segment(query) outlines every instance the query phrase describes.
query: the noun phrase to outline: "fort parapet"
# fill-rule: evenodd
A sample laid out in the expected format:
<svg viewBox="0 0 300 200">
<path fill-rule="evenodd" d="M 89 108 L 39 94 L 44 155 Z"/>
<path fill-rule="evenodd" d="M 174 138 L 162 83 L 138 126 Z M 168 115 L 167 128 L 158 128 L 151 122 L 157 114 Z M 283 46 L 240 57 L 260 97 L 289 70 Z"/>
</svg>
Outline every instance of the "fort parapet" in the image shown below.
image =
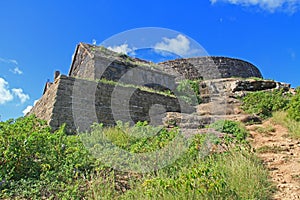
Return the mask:
<svg viewBox="0 0 300 200">
<path fill-rule="evenodd" d="M 240 77 L 244 78 L 253 77 L 261 78 L 262 76 L 259 70 L 252 64 L 241 60 L 223 57 L 205 57 L 182 59 L 178 59 L 157 64 L 113 52 L 103 47 L 80 43 L 76 49 L 68 76 L 60 75 L 56 72 L 54 82 L 46 84 L 42 97 L 28 114 L 34 114 L 41 119 L 45 119 L 54 130 L 65 123 L 67 127 L 68 132 L 72 133 L 79 129 L 81 131 L 87 130 L 93 122 L 103 123 L 106 125 L 114 125 L 117 120 L 136 122 L 139 121 L 160 122 L 165 112 L 172 112 L 191 113 L 196 110 L 172 94 L 166 94 L 147 88 L 175 90 L 179 77 L 192 80 L 197 79 L 211 79 L 235 77 Z M 163 112 L 158 111 L 152 112 L 159 105 Z"/>
</svg>

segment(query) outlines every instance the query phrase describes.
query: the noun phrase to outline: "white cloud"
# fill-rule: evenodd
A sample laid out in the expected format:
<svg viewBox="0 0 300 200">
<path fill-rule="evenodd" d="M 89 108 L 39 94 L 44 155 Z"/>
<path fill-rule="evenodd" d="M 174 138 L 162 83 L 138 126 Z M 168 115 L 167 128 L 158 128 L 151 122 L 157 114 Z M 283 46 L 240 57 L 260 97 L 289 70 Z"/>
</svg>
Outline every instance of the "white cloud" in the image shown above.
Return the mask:
<svg viewBox="0 0 300 200">
<path fill-rule="evenodd" d="M 183 57 L 191 55 L 195 53 L 194 50 L 192 50 L 190 46 L 190 42 L 188 38 L 183 35 L 179 34 L 174 38 L 166 38 L 166 37 L 162 39 L 163 41 L 158 43 L 154 45 L 154 49 L 158 51 L 163 51 L 170 52 Z"/>
<path fill-rule="evenodd" d="M 9 90 L 8 87 L 8 82 L 6 81 L 2 78 L 0 78 L 0 104 L 5 104 L 5 103 L 13 100 L 13 96 Z"/>
<path fill-rule="evenodd" d="M 262 9 L 266 10 L 270 12 L 281 11 L 290 12 L 288 13 L 293 13 L 297 11 L 300 4 L 300 0 L 211 0 L 209 1 L 213 4 L 220 2 L 223 2 L 237 5 L 248 6 L 258 6 Z"/>
<path fill-rule="evenodd" d="M 24 116 L 28 113 L 30 112 L 30 110 L 34 107 L 32 106 L 27 106 L 22 112 Z"/>
<path fill-rule="evenodd" d="M 8 59 L 9 63 L 14 63 L 12 64 L 18 65 L 18 62 L 17 61 L 13 59 L 9 59 L 9 61 Z"/>
<path fill-rule="evenodd" d="M 23 72 L 17 67 L 16 67 L 12 70 L 10 70 L 12 73 L 21 75 Z"/>
<path fill-rule="evenodd" d="M 32 105 L 27 106 L 22 112 L 24 116 L 28 113 L 31 112 L 29 111 L 33 108 L 34 105 L 35 107 L 35 105 L 38 101 L 39 100 L 35 100 L 33 105 L 32 107 Z"/>
<path fill-rule="evenodd" d="M 12 69 L 9 69 L 9 71 L 15 74 L 21 75 L 23 73 L 22 71 L 18 66 L 18 62 L 16 60 L 12 59 L 10 59 L 0 58 L 0 62 L 5 63 Z"/>
<path fill-rule="evenodd" d="M 10 59 L 0 58 L 0 62 L 9 63 L 11 63 L 15 65 L 18 65 L 18 62 L 16 60 L 12 59 Z"/>
<path fill-rule="evenodd" d="M 114 51 L 114 52 L 127 54 L 132 52 L 135 50 L 130 48 L 129 49 L 128 44 L 121 44 L 123 45 L 116 46 L 110 47 L 112 46 L 107 47 L 107 49 Z"/>
<path fill-rule="evenodd" d="M 93 46 L 94 45 L 98 44 L 97 43 L 97 42 L 94 38 L 92 41 Z"/>
<path fill-rule="evenodd" d="M 29 96 L 28 94 L 24 94 L 22 89 L 20 88 L 13 88 L 12 91 L 14 95 L 15 95 L 20 99 L 21 103 L 23 103 L 31 98 Z"/>
<path fill-rule="evenodd" d="M 24 93 L 22 88 L 14 88 L 10 90 L 8 82 L 4 79 L 0 77 L 0 104 L 4 104 L 13 100 L 14 100 L 14 96 L 18 97 L 20 99 L 21 103 L 23 103 L 30 99 L 29 95 Z"/>
</svg>

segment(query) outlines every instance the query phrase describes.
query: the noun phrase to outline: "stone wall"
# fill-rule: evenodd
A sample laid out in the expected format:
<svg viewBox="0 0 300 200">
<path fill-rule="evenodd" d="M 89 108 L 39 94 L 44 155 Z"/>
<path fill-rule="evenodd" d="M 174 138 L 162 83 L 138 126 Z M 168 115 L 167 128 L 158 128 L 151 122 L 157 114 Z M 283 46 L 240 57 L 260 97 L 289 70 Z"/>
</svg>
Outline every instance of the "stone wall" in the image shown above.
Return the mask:
<svg viewBox="0 0 300 200">
<path fill-rule="evenodd" d="M 59 85 L 58 82 L 60 80 L 56 79 L 54 83 L 50 85 L 48 89 L 45 91 L 44 92 L 43 96 L 36 102 L 34 106 L 31 110 L 27 115 L 35 113 L 36 117 L 46 120 L 48 122 L 50 122 L 52 117 L 52 112 L 54 107 L 55 99 L 57 95 L 57 89 Z"/>
<path fill-rule="evenodd" d="M 69 76 L 74 77 L 79 77 L 89 79 L 94 79 L 95 77 L 95 70 L 94 65 L 95 67 L 95 62 L 93 58 L 93 54 L 85 48 L 84 48 L 83 44 L 80 43 L 77 47 L 75 52 L 71 67 L 69 72 Z"/>
<path fill-rule="evenodd" d="M 132 58 L 127 56 L 123 54 L 119 54 L 111 51 L 103 47 L 96 46 L 80 43 L 77 47 L 71 67 L 69 74 L 70 77 L 78 77 L 87 79 L 92 80 L 98 80 L 103 79 L 112 80 L 116 82 L 121 82 L 129 84 L 140 85 L 149 85 L 153 84 L 160 85 L 166 88 L 173 89 L 175 88 L 175 77 L 166 73 L 162 70 L 156 64 L 138 59 Z"/>
<path fill-rule="evenodd" d="M 55 130 L 64 123 L 66 123 L 68 132 L 74 132 L 78 129 L 81 131 L 88 130 L 91 124 L 95 122 L 102 123 L 106 125 L 114 125 L 117 120 L 134 123 L 138 121 L 147 121 L 151 123 L 162 123 L 162 119 L 166 112 L 181 112 L 186 113 L 195 112 L 194 108 L 190 107 L 183 102 L 174 97 L 142 90 L 137 88 L 120 86 L 70 77 L 60 75 L 34 107 L 29 114 L 33 114 L 42 119 L 47 120 L 50 126 Z"/>
<path fill-rule="evenodd" d="M 202 57 L 183 59 L 178 59 L 161 63 L 159 63 L 166 72 L 170 72 L 175 71 L 182 75 L 187 79 L 197 79 L 201 78 L 206 79 L 215 79 L 222 78 L 239 77 L 244 78 L 255 77 L 262 78 L 260 71 L 252 64 L 248 62 L 242 60 L 224 57 L 218 57 L 213 56 L 209 57 Z"/>
<path fill-rule="evenodd" d="M 71 68 L 69 74 L 72 77 L 79 77 L 92 80 L 100 79 L 104 78 L 108 80 L 112 80 L 117 82 L 121 82 L 138 85 L 153 84 L 160 85 L 171 90 L 175 88 L 175 81 L 182 79 L 190 79 L 190 80 L 202 78 L 207 80 L 212 79 L 236 77 L 240 77 L 244 78 L 255 77 L 262 78 L 260 71 L 252 64 L 242 60 L 224 57 L 217 57 L 213 56 L 182 59 L 178 59 L 157 64 L 130 57 L 123 54 L 119 54 L 102 47 L 80 43 L 77 47 Z"/>
<path fill-rule="evenodd" d="M 78 129 L 81 131 L 88 130 L 91 124 L 95 122 L 102 123 L 106 125 L 114 125 L 117 120 L 134 123 L 138 121 L 146 121 L 157 124 L 161 123 L 165 113 L 170 112 L 193 113 L 196 109 L 174 97 L 138 89 L 144 85 L 158 89 L 170 89 L 174 91 L 178 77 L 192 80 L 201 78 L 208 79 L 212 79 L 234 77 L 262 77 L 260 71 L 252 64 L 241 60 L 223 57 L 204 57 L 183 59 L 179 59 L 156 64 L 113 52 L 103 47 L 96 46 L 80 43 L 76 49 L 70 71 L 68 76 L 61 75 L 55 78 L 54 84 L 48 84 L 41 99 L 36 104 L 29 114 L 34 114 L 41 119 L 45 119 L 54 130 L 66 122 L 68 132 L 74 132 Z M 257 83 L 246 84 L 243 82 L 236 82 L 236 86 L 237 90 L 244 90 L 248 88 L 256 87 Z M 123 86 L 101 82 L 98 80 L 103 79 L 112 80 L 122 84 Z M 262 83 L 260 87 L 274 87 L 274 83 Z M 206 95 L 210 98 L 210 94 Z"/>
</svg>

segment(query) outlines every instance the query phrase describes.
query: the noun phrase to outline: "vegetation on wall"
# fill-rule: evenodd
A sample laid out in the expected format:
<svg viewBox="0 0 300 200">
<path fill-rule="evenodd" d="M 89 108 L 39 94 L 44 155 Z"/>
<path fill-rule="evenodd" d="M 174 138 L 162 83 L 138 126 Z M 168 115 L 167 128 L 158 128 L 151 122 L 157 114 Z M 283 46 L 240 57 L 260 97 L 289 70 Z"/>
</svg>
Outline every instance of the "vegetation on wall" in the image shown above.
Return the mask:
<svg viewBox="0 0 300 200">
<path fill-rule="evenodd" d="M 199 86 L 199 82 L 200 84 L 201 80 L 190 80 L 186 79 L 182 81 L 178 84 L 178 85 L 175 92 L 176 96 L 186 102 L 192 105 L 197 105 L 201 103 L 200 93 Z"/>
</svg>

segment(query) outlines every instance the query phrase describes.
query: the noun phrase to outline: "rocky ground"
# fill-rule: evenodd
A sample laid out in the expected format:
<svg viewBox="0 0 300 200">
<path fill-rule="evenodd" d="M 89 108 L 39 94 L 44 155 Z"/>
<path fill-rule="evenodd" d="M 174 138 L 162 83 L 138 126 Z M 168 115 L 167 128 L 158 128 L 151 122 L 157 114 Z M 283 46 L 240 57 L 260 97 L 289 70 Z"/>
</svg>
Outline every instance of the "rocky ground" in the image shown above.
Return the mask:
<svg viewBox="0 0 300 200">
<path fill-rule="evenodd" d="M 241 104 L 240 97 L 242 97 L 249 91 L 268 91 L 269 89 L 280 88 L 286 91 L 290 90 L 289 85 L 272 81 L 240 80 L 234 79 L 222 79 L 202 82 L 200 88 L 202 103 L 196 107 L 196 112 L 188 114 L 180 113 L 168 113 L 164 120 L 164 126 L 169 127 L 178 125 L 182 128 L 186 130 L 187 133 L 192 132 L 199 132 L 198 130 L 215 121 L 221 119 L 228 119 L 242 122 L 246 124 L 259 123 L 254 125 L 248 125 L 247 128 L 250 132 L 250 141 L 257 154 L 262 160 L 269 172 L 271 180 L 276 188 L 273 194 L 273 199 L 278 200 L 284 199 L 289 200 L 300 199 L 300 140 L 291 139 L 288 135 L 288 130 L 280 125 L 274 123 L 270 120 L 262 122 L 260 118 L 256 116 L 244 113 L 240 108 Z"/>
<path fill-rule="evenodd" d="M 288 137 L 288 130 L 280 125 L 271 122 L 273 121 L 269 120 L 264 122 L 260 125 L 251 125 L 246 127 L 251 133 L 250 141 L 257 153 L 257 154 L 262 160 L 269 171 L 271 178 L 274 184 L 277 189 L 273 195 L 273 199 L 278 200 L 283 200 L 300 199 L 300 141 Z"/>
</svg>

